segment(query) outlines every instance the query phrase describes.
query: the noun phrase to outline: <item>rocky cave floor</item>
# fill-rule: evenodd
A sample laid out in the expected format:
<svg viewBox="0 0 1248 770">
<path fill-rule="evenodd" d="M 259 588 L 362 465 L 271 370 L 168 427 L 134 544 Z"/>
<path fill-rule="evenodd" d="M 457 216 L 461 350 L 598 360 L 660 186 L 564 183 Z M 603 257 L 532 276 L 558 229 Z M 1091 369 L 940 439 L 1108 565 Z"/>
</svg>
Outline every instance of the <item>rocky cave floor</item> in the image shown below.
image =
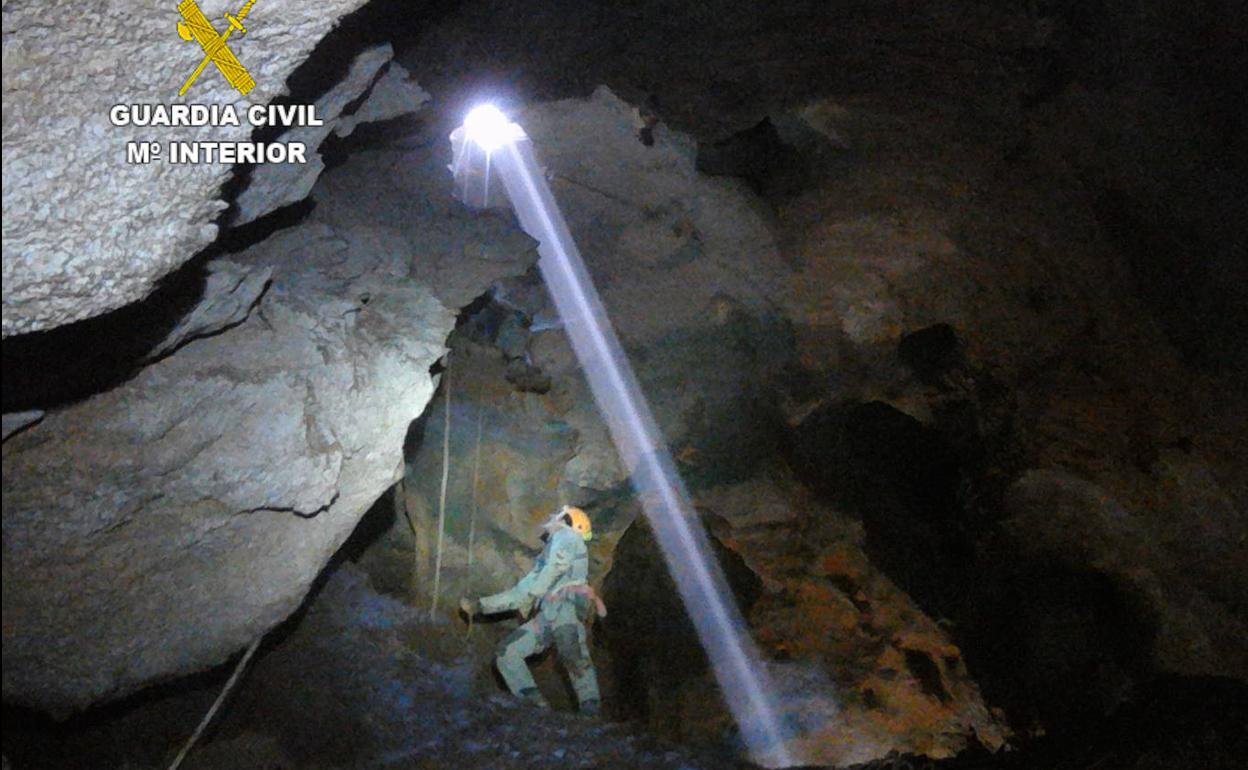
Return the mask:
<svg viewBox="0 0 1248 770">
<path fill-rule="evenodd" d="M 300 613 L 268 636 L 207 733 L 181 766 L 189 770 L 292 770 L 296 768 L 494 769 L 511 770 L 534 767 L 700 770 L 757 767 L 741 759 L 729 735 L 716 745 L 693 746 L 655 738 L 644 726 L 610 717 L 595 721 L 571 714 L 568 695 L 546 655 L 537 666 L 538 679 L 555 704 L 554 711 L 537 710 L 501 693 L 489 670 L 490 651 L 509 623 L 468 626 L 441 613 L 431 622 L 428 610 L 379 592 L 359 563 L 359 543 L 352 543 L 324 573 Z M 1177 768 L 1239 769 L 1248 751 L 1248 705 L 1241 687 L 1225 681 L 1167 683 L 1116 717 L 1059 740 L 1035 740 L 1025 749 L 992 754 L 980 748 L 946 760 L 899 754 L 852 766 L 860 770 L 1173 770 Z M 166 767 L 220 691 L 236 661 L 210 672 L 153 689 L 58 724 L 30 712 L 5 708 L 6 768 L 154 770 Z"/>
<path fill-rule="evenodd" d="M 190 770 L 279 770 L 283 768 L 516 768 L 544 766 L 623 768 L 709 768 L 733 766 L 730 755 L 665 744 L 627 726 L 586 720 L 572 714 L 540 712 L 500 693 L 489 672 L 490 651 L 499 634 L 478 627 L 469 636 L 465 625 L 441 616 L 431 623 L 427 606 L 419 609 L 375 591 L 360 568 L 346 562 L 328 570 L 305 609 L 266 641 L 204 743 L 182 765 Z M 6 745 L 6 755 L 16 768 L 166 768 L 227 678 L 231 665 L 186 683 L 56 726 L 47 724 L 28 735 L 29 743 Z M 7 737 L 22 716 L 6 713 Z"/>
</svg>

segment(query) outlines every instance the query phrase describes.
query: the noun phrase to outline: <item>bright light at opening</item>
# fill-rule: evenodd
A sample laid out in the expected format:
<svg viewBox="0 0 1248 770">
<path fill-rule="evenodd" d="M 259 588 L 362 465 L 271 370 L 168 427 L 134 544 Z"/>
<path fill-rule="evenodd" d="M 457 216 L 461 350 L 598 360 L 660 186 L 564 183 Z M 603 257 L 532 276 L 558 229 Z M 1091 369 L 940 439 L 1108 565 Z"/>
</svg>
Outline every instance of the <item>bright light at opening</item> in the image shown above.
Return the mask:
<svg viewBox="0 0 1248 770">
<path fill-rule="evenodd" d="M 624 351 L 523 129 L 490 104 L 471 111 L 463 126 L 452 132 L 453 167 L 460 199 L 471 206 L 488 206 L 491 171 L 500 179 L 522 228 L 538 242 L 538 265 L 593 394 L 655 534 L 673 578 L 750 753 L 757 762 L 774 768 L 802 764 L 788 745 L 774 686 L 710 546 L 709 540 Z"/>
<path fill-rule="evenodd" d="M 487 103 L 473 108 L 466 117 L 463 124 L 468 140 L 474 143 L 487 152 L 492 152 L 508 142 L 523 134 L 518 125 L 513 123 L 495 106 Z"/>
</svg>

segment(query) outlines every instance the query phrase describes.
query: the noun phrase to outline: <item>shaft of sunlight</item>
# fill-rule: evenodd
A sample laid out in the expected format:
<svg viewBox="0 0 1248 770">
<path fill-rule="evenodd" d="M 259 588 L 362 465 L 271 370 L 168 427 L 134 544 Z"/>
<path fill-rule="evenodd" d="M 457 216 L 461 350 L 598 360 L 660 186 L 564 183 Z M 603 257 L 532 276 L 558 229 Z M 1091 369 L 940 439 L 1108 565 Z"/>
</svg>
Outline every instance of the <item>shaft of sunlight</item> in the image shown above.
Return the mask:
<svg viewBox="0 0 1248 770">
<path fill-rule="evenodd" d="M 625 464 L 685 606 L 707 654 L 718 683 L 752 757 L 761 764 L 776 767 L 797 765 L 784 741 L 772 685 L 721 570 L 712 553 L 708 539 L 623 349 L 605 312 L 593 282 L 539 166 L 527 134 L 493 106 L 476 107 L 452 137 L 457 194 L 469 205 L 487 206 L 489 173 L 501 181 L 522 228 L 538 242 L 539 267 L 621 459 Z"/>
</svg>

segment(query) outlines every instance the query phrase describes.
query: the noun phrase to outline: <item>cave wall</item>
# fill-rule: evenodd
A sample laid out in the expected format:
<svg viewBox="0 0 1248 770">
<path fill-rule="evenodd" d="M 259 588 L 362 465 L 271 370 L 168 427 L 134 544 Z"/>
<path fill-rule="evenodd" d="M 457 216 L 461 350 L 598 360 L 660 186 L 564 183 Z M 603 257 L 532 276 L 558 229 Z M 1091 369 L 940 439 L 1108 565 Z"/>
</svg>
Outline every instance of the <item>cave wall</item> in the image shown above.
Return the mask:
<svg viewBox="0 0 1248 770">
<path fill-rule="evenodd" d="M 156 282 L 212 242 L 217 234 L 216 218 L 228 205 L 217 192 L 233 171 L 224 164 L 126 164 L 126 143 L 175 136 L 180 140 L 246 140 L 251 126 L 162 129 L 111 126 L 108 110 L 116 104 L 168 104 L 203 55 L 197 45 L 178 37 L 176 8 L 141 14 L 119 13 L 115 3 L 95 0 L 70 6 L 15 2 L 4 7 L 4 167 L 6 175 L 23 183 L 4 185 L 3 336 L 46 329 L 104 313 L 146 297 Z M 206 72 L 190 93 L 197 104 L 234 106 L 239 112 L 285 93 L 286 80 L 338 20 L 363 4 L 358 0 L 310 3 L 277 1 L 260 5 L 248 19 L 248 32 L 233 44 L 257 83 L 244 97 L 213 71 Z M 225 2 L 206 2 L 202 8 L 208 17 L 217 18 L 227 10 Z"/>
<path fill-rule="evenodd" d="M 811 661 L 854 703 L 839 728 L 875 757 L 897 747 L 933 754 L 1006 735 L 989 703 L 1050 725 L 1076 694 L 1072 716 L 1103 715 L 1161 673 L 1244 676 L 1245 399 L 1235 324 L 1242 322 L 1242 121 L 1227 93 L 1237 71 L 1235 5 L 1158 3 L 894 4 L 827 11 L 782 7 L 503 8 L 469 4 L 399 57 L 440 96 L 499 74 L 547 97 L 611 82 L 619 93 L 517 108 L 537 147 L 660 419 L 694 491 L 729 522 L 721 539 L 765 580 L 750 619 L 771 656 Z M 60 712 L 218 661 L 285 616 L 366 508 L 396 478 L 423 544 L 387 539 L 427 560 L 436 510 L 440 401 L 425 416 L 423 437 L 400 470 L 400 436 L 428 400 L 452 314 L 486 292 L 502 326 L 453 354 L 453 479 L 446 593 L 494 589 L 526 568 L 538 521 L 562 499 L 588 505 L 600 523 L 594 570 L 604 576 L 633 517 L 625 479 L 530 266 L 532 244 L 502 215 L 478 216 L 444 204 L 444 159 L 418 151 L 444 141 L 432 125 L 408 143 L 359 151 L 315 187 L 310 221 L 206 267 L 225 317 L 182 336 L 90 398 L 5 435 L 5 698 Z M 75 24 L 44 30 L 30 5 L 5 5 L 5 172 L 70 181 L 5 188 L 5 335 L 92 316 L 145 294 L 153 281 L 211 240 L 220 178 L 100 174 L 130 134 L 88 130 L 81 157 L 48 158 L 43 139 L 103 119 L 108 87 L 47 104 L 26 95 L 59 94 Z M 467 572 L 465 517 L 476 414 L 487 415 L 478 572 Z M 99 78 L 112 78 L 117 56 L 176 58 L 165 21 L 145 18 L 143 42 L 98 51 Z M 160 189 L 153 210 L 177 232 L 110 225 L 130 189 Z M 674 696 L 695 729 L 721 726 L 707 680 L 693 678 Z M 298 58 L 257 15 L 252 44 L 276 56 L 270 89 Z M 308 7 L 295 12 L 309 45 L 335 13 Z M 149 101 L 167 92 L 163 66 L 135 75 Z M 981 653 L 996 638 L 1012 643 L 995 663 Z M 108 8 L 91 5 L 80 22 L 103 25 Z M 791 500 L 792 473 L 815 493 Z M 965 613 L 971 597 L 993 612 Z M 787 468 L 767 463 L 785 447 Z M 104 287 L 83 302 L 81 285 Z"/>
<path fill-rule="evenodd" d="M 785 236 L 766 277 L 773 305 L 740 328 L 768 353 L 743 369 L 727 331 L 717 337 L 717 353 L 702 358 L 681 327 L 686 316 L 659 312 L 665 291 L 618 261 L 593 266 L 644 379 L 649 375 L 661 421 L 699 502 L 735 488 L 740 509 L 769 506 L 767 489 L 792 479 L 758 481 L 768 458 L 787 446 L 787 463 L 817 499 L 787 504 L 799 551 L 753 531 L 748 519 L 726 535 L 756 570 L 772 579 L 750 618 L 769 655 L 817 661 L 851 704 L 835 729 L 811 732 L 870 749 L 857 760 L 905 749 L 940 757 L 971 735 L 988 744 L 1003 740 L 1002 720 L 1022 730 L 1072 729 L 1112 713 L 1168 674 L 1242 677 L 1243 481 L 1232 447 L 1243 445 L 1242 421 L 1222 419 L 1243 403 L 1233 378 L 1192 366 L 1138 290 L 1131 262 L 1071 174 L 1015 150 L 1012 138 L 932 102 L 882 97 L 816 101 L 778 119 L 775 137 L 813 167 L 804 183 L 775 190 L 756 156 L 735 160 L 722 153 L 759 153 L 757 138 L 718 145 L 720 168 L 762 169 L 769 223 Z M 523 402 L 530 414 L 575 414 L 588 396 L 563 384 L 556 331 L 516 336 L 516 326 L 540 326 L 541 307 L 513 297 L 511 328 L 491 341 L 499 360 L 486 403 Z M 596 544 L 595 570 L 615 570 L 617 528 L 630 521 L 627 487 L 595 491 L 569 484 L 572 469 L 600 468 L 591 478 L 620 482 L 608 453 L 595 456 L 579 424 L 575 457 L 565 464 L 567 445 L 540 445 L 540 456 L 487 473 L 482 487 L 541 489 L 531 500 L 580 501 L 608 522 L 610 538 Z M 616 189 L 596 181 L 587 196 L 571 185 L 558 189 L 589 256 L 630 244 L 630 224 L 582 214 L 580 207 L 616 197 Z M 683 714 L 681 738 L 726 727 L 704 680 L 694 677 L 664 703 Z M 493 562 L 499 585 L 522 570 L 541 505 L 527 517 L 491 522 L 508 533 Z M 435 509 L 436 441 L 418 451 L 415 483 L 427 523 Z M 744 369 L 750 375 L 704 391 L 705 431 L 685 398 L 689 388 Z M 794 120 L 826 140 L 812 149 L 792 142 Z M 521 362 L 540 392 L 502 374 L 509 358 Z M 842 535 L 821 534 L 811 520 L 844 522 Z M 632 326 L 642 293 L 654 298 L 642 323 Z M 745 319 L 728 300 L 714 318 Z M 469 468 L 468 444 L 461 444 L 452 467 Z M 471 436 L 471 407 L 465 407 L 458 435 Z M 683 368 L 663 347 L 680 339 Z M 786 164 L 785 154 L 763 148 L 763 158 Z"/>
<path fill-rule="evenodd" d="M 237 280 L 202 283 L 199 312 L 225 305 L 234 313 L 125 370 L 101 392 L 79 392 L 4 444 L 4 690 L 6 700 L 61 714 L 134 691 L 141 686 L 214 665 L 287 617 L 301 602 L 313 580 L 375 500 L 402 475 L 402 448 L 407 426 L 423 412 L 437 381 L 430 368 L 443 355 L 456 310 L 500 277 L 526 272 L 535 258 L 531 240 L 502 219 L 467 217 L 446 195 L 446 146 L 410 154 L 397 166 L 391 153 L 367 154 L 338 166 L 313 191 L 316 213 L 208 266 Z M 83 381 L 77 346 L 59 352 L 26 342 L 24 364 L 45 375 L 63 365 L 66 378 Z M 114 327 L 79 338 L 105 341 L 127 329 Z M 240 283 L 254 289 L 242 302 L 225 301 Z"/>
<path fill-rule="evenodd" d="M 852 763 L 907 750 L 947 757 L 974 740 L 999 747 L 1008 733 L 983 700 L 950 637 L 863 556 L 863 531 L 851 517 L 803 494 L 778 459 L 810 391 L 822 396 L 825 383 L 802 372 L 787 281 L 797 279 L 766 232 L 767 211 L 745 183 L 698 174 L 696 152 L 686 138 L 660 128 L 651 147 L 640 140 L 631 107 L 602 89 L 589 99 L 534 106 L 524 116 L 561 201 L 697 504 L 705 505 L 723 556 L 753 589 L 748 620 L 768 659 L 786 660 L 774 674 L 783 682 L 786 712 L 800 722 L 812 758 Z M 609 707 L 617 718 L 639 718 L 662 734 L 682 740 L 717 742 L 730 729 L 711 674 L 697 663 L 696 642 L 680 629 L 681 614 L 654 549 L 647 546 L 640 514 L 564 335 L 534 274 L 501 282 L 468 309 L 450 342 L 450 387 L 443 387 L 414 432 L 402 490 L 403 514 L 364 562 L 386 589 L 429 602 L 434 580 L 448 396 L 450 455 L 440 586 L 442 607 L 458 596 L 492 593 L 523 574 L 540 545 L 538 524 L 561 502 L 585 505 L 595 523 L 590 575 L 612 604 L 611 615 L 593 631 Z M 638 641 L 654 637 L 645 620 L 661 622 L 680 649 Z M 558 676 L 540 664 L 557 697 Z"/>
<path fill-rule="evenodd" d="M 1162 323 L 1167 337 L 1194 367 L 1245 369 L 1248 359 L 1242 331 L 1248 323 L 1243 296 L 1248 287 L 1248 265 L 1242 257 L 1248 237 L 1242 212 L 1248 203 L 1248 140 L 1244 131 L 1248 118 L 1238 74 L 1248 67 L 1248 7 L 1242 2 L 1188 4 L 1157 0 L 1139 2 L 1051 3 L 1045 55 L 1051 82 L 1037 94 L 1032 118 L 1034 151 L 1053 164 L 1076 170 L 1091 193 L 1094 213 L 1128 259 L 1139 293 Z"/>
<path fill-rule="evenodd" d="M 542 150 L 542 158 L 625 346 L 632 352 L 643 388 L 663 395 L 654 402 L 655 413 L 688 469 L 703 468 L 709 476 L 746 475 L 775 442 L 775 412 L 756 383 L 767 379 L 793 343 L 767 292 L 780 290 L 775 278 L 784 271 L 762 213 L 736 182 L 705 178 L 694 169 L 694 146 L 682 136 L 662 131 L 653 148 L 637 140 L 634 109 L 603 88 L 590 98 L 532 106 L 521 119 Z M 495 535 L 514 545 L 536 546 L 537 525 L 561 499 L 584 505 L 612 505 L 626 479 L 541 280 L 535 272 L 498 282 L 452 340 L 452 428 L 451 529 L 462 540 L 478 414 L 484 425 L 480 504 Z M 409 474 L 407 495 L 416 495 L 422 512 L 436 511 L 445 391 L 432 406 Z M 606 538 L 623 531 L 628 519 L 603 527 Z"/>
</svg>

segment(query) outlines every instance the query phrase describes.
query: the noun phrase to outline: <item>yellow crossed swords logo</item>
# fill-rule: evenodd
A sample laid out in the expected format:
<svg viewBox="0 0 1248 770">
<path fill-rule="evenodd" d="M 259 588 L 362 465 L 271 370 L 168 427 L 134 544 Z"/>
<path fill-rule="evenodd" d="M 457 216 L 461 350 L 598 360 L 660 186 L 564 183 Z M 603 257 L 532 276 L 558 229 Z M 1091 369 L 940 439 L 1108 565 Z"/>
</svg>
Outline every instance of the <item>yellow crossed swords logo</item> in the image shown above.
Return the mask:
<svg viewBox="0 0 1248 770">
<path fill-rule="evenodd" d="M 241 23 L 257 0 L 248 0 L 236 14 L 223 14 L 230 26 L 219 35 L 194 0 L 182 0 L 177 7 L 182 19 L 177 25 L 178 32 L 183 40 L 196 40 L 206 55 L 181 87 L 178 94 L 183 96 L 210 62 L 216 65 L 225 79 L 242 94 L 247 94 L 255 85 L 255 81 L 247 70 L 225 44 L 235 30 L 244 35 L 247 29 Z"/>
</svg>

